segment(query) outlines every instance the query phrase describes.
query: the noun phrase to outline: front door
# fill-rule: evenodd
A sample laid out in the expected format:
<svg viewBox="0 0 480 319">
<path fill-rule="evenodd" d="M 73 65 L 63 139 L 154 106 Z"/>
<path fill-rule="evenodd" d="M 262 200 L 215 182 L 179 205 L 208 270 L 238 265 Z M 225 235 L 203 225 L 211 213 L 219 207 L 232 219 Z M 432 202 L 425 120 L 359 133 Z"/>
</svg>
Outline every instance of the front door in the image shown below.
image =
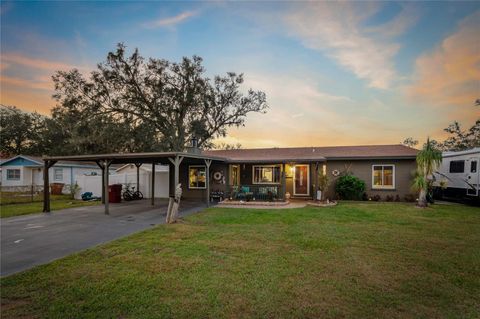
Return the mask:
<svg viewBox="0 0 480 319">
<path fill-rule="evenodd" d="M 294 165 L 294 181 L 293 185 L 294 187 L 293 191 L 294 195 L 304 196 L 308 196 L 309 194 L 310 182 L 309 165 Z"/>
<path fill-rule="evenodd" d="M 477 158 L 470 158 L 469 162 L 466 162 L 471 164 L 466 166 L 466 171 L 468 172 L 467 177 L 467 195 L 472 196 L 478 196 L 480 184 L 479 186 L 479 178 L 480 180 L 479 173 L 479 162 Z"/>
</svg>

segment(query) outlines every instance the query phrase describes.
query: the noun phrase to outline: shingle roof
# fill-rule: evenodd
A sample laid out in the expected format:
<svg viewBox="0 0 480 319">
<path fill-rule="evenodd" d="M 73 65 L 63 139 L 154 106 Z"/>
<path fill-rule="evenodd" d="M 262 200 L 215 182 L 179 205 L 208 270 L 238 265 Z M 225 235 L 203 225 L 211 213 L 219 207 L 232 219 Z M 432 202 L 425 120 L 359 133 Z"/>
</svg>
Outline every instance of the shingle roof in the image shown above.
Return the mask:
<svg viewBox="0 0 480 319">
<path fill-rule="evenodd" d="M 98 168 L 97 164 L 94 162 L 87 162 L 75 161 L 65 160 L 61 160 L 56 163 L 56 165 L 65 166 L 86 166 L 94 168 Z M 2 160 L 1 164 L 14 159 L 18 157 L 21 157 L 30 160 L 30 161 L 38 163 L 38 167 L 42 167 L 43 165 L 43 161 L 42 157 L 27 155 L 20 155 L 7 159 Z M 112 165 L 111 168 L 113 169 L 117 167 Z"/>
<path fill-rule="evenodd" d="M 415 158 L 418 150 L 399 144 L 397 145 L 374 145 L 350 146 L 305 147 L 277 148 L 242 149 L 230 150 L 216 150 L 204 151 L 203 153 L 207 155 L 218 156 L 227 158 L 231 161 L 245 162 L 272 161 L 294 161 L 303 160 L 308 161 L 340 159 L 362 159 L 385 158 Z"/>
</svg>

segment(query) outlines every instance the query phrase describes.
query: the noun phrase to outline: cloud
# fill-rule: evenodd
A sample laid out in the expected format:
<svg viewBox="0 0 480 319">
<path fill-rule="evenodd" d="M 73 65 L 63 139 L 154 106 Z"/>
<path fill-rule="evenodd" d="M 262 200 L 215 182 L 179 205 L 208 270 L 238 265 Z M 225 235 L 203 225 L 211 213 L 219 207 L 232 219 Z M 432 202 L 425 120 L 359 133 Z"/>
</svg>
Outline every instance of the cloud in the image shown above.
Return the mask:
<svg viewBox="0 0 480 319">
<path fill-rule="evenodd" d="M 196 11 L 186 11 L 172 17 L 161 18 L 156 20 L 145 23 L 144 26 L 148 28 L 153 28 L 166 27 L 173 26 L 184 21 L 185 21 L 190 18 L 197 15 L 199 13 Z"/>
<path fill-rule="evenodd" d="M 408 95 L 416 100 L 440 107 L 447 108 L 456 113 L 462 110 L 469 110 L 472 117 L 474 100 L 480 97 L 480 48 L 478 38 L 478 30 L 480 30 L 480 11 L 477 11 L 460 22 L 456 31 L 447 37 L 432 51 L 422 55 L 416 61 L 415 77 L 411 86 L 407 88 Z M 463 115 L 468 116 L 468 111 Z"/>
<path fill-rule="evenodd" d="M 1 55 L 2 66 L 5 62 L 5 64 L 9 65 L 13 64 L 20 65 L 37 69 L 48 70 L 48 71 L 65 70 L 74 69 L 72 68 L 84 69 L 81 67 L 77 67 L 73 65 L 57 61 L 53 61 L 42 59 L 29 57 L 21 54 L 10 53 L 6 53 Z"/>
<path fill-rule="evenodd" d="M 384 25 L 373 28 L 364 26 L 365 22 L 381 9 L 381 3 L 365 2 L 358 3 L 342 2 L 316 2 L 300 7 L 291 14 L 287 14 L 285 20 L 292 35 L 300 38 L 304 45 L 315 50 L 325 53 L 346 69 L 354 73 L 358 78 L 366 80 L 370 87 L 385 89 L 391 87 L 395 80 L 396 76 L 393 59 L 401 46 L 391 39 L 404 32 L 416 21 L 417 17 L 408 17 L 412 10 L 410 6 L 405 7 L 394 19 Z M 377 32 L 390 27 L 390 31 Z"/>
<path fill-rule="evenodd" d="M 53 90 L 53 84 L 51 80 L 42 78 L 38 79 L 37 81 L 27 80 L 19 78 L 5 76 L 1 76 L 0 83 L 5 87 L 9 85 L 18 87 L 35 89 L 46 90 L 50 91 Z"/>
</svg>

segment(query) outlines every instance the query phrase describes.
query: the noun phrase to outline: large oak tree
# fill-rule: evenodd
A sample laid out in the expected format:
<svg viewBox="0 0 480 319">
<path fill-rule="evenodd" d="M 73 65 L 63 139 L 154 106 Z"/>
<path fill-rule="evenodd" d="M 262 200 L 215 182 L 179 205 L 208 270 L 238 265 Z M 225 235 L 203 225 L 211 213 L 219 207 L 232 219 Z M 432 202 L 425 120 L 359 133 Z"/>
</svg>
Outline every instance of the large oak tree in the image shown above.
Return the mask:
<svg viewBox="0 0 480 319">
<path fill-rule="evenodd" d="M 123 44 L 119 44 L 114 52 L 109 53 L 105 62 L 99 64 L 96 70 L 90 73 L 87 78 L 77 70 L 57 71 L 53 77 L 56 92 L 54 98 L 59 102 L 54 112 L 59 114 L 80 113 L 86 121 L 103 115 L 120 123 L 127 123 L 132 127 L 148 133 L 143 137 L 157 142 L 156 146 L 164 150 L 183 151 L 193 136 L 197 138 L 199 146 L 208 147 L 216 137 L 225 136 L 229 127 L 244 125 L 247 114 L 251 112 L 266 112 L 268 107 L 265 92 L 250 90 L 242 92 L 243 75 L 230 72 L 223 76 L 216 76 L 211 79 L 207 77 L 200 57 L 184 58 L 178 63 L 173 63 L 163 59 L 144 59 L 136 49 L 129 57 Z"/>
</svg>

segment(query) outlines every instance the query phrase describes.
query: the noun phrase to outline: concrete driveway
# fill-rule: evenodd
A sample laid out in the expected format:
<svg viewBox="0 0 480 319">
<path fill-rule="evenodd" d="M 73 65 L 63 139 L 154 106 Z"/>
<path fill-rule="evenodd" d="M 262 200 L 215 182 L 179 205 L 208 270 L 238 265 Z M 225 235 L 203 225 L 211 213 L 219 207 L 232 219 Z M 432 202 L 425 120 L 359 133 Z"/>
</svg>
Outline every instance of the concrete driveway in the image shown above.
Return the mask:
<svg viewBox="0 0 480 319">
<path fill-rule="evenodd" d="M 110 205 L 111 215 L 104 215 L 102 205 L 96 206 L 74 208 L 55 211 L 49 214 L 38 214 L 6 218 L 1 219 L 1 267 L 0 275 L 4 276 L 28 269 L 34 266 L 47 263 L 51 261 L 91 247 L 106 242 L 165 223 L 165 218 L 168 200 L 158 200 L 155 207 L 150 206 L 149 200 L 142 200 Z M 191 201 L 182 201 L 180 207 L 180 216 L 187 216 L 205 208 L 205 204 Z"/>
</svg>

